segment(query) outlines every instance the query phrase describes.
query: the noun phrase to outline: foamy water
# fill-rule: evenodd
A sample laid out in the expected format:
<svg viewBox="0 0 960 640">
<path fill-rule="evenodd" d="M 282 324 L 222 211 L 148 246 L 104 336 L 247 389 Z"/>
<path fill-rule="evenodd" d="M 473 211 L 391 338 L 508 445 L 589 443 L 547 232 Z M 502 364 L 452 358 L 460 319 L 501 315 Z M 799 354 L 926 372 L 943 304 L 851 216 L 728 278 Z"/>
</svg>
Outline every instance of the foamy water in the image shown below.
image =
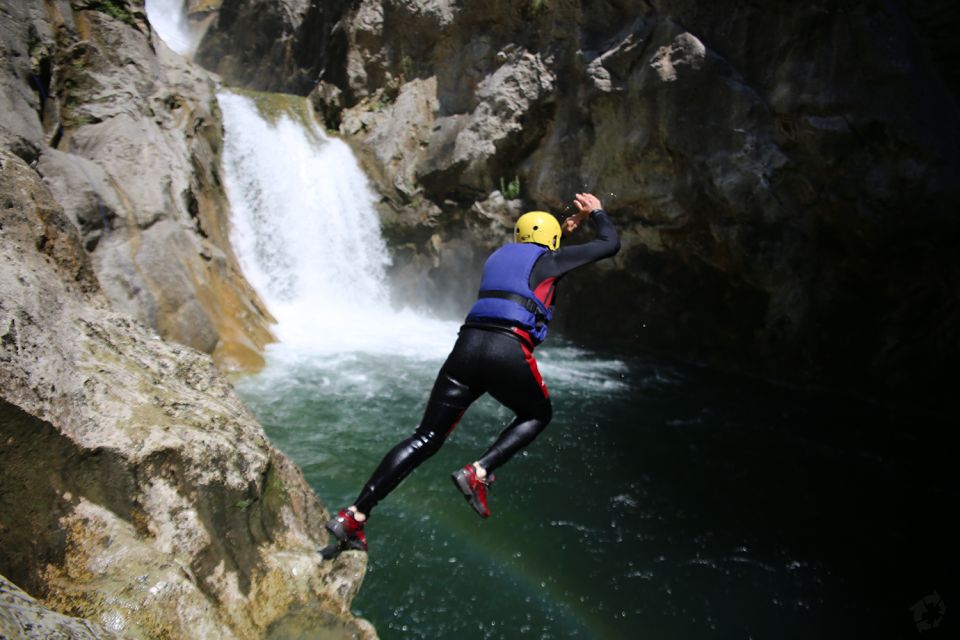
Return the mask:
<svg viewBox="0 0 960 640">
<path fill-rule="evenodd" d="M 328 366 L 351 361 L 332 356 L 348 353 L 363 353 L 439 362 L 446 356 L 456 337 L 461 321 L 435 318 L 418 311 L 392 308 L 386 275 L 389 258 L 368 181 L 349 147 L 303 115 L 311 112 L 305 99 L 287 96 L 288 108 L 264 117 L 251 96 L 224 91 L 218 97 L 225 123 L 224 154 L 224 179 L 233 212 L 231 239 L 245 274 L 279 322 L 274 330 L 280 341 L 268 350 L 271 362 L 291 364 L 316 361 L 319 355 Z M 617 388 L 626 369 L 621 361 L 600 359 L 586 351 L 559 345 L 540 351 L 543 374 L 556 379 L 573 380 L 594 388 Z"/>
<path fill-rule="evenodd" d="M 314 355 L 348 352 L 378 353 L 417 358 L 440 358 L 452 342 L 459 325 L 405 309 L 392 309 L 384 271 L 390 261 L 367 180 L 348 146 L 341 140 L 327 136 L 321 127 L 289 114 L 279 114 L 273 123 L 261 114 L 252 98 L 223 91 L 218 97 L 225 119 L 225 182 L 233 211 L 232 241 L 246 275 L 279 322 L 275 330 L 280 342 L 271 349 L 275 357 L 296 358 L 298 354 Z M 305 102 L 295 107 L 309 111 Z"/>
</svg>

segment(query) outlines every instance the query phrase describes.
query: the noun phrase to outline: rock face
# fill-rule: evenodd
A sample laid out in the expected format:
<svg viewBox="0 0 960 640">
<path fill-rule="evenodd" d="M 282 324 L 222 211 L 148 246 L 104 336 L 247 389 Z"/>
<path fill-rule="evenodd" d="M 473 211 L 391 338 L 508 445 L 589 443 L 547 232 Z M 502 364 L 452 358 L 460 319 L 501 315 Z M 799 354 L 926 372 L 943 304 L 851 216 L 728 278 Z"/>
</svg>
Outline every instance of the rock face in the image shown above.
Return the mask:
<svg viewBox="0 0 960 640">
<path fill-rule="evenodd" d="M 792 379 L 936 400 L 947 392 L 945 366 L 958 355 L 956 250 L 960 127 L 954 33 L 960 18 L 952 3 L 778 2 L 731 8 L 706 2 L 518 0 L 467 3 L 448 0 L 364 0 L 351 4 L 340 25 L 344 47 L 328 50 L 324 79 L 311 94 L 321 113 L 355 143 L 383 194 L 383 217 L 394 248 L 401 297 L 466 310 L 483 255 L 510 231 L 489 216 L 492 201 L 519 202 L 520 208 L 547 207 L 561 213 L 575 191 L 590 190 L 601 196 L 623 233 L 623 250 L 615 260 L 566 279 L 558 329 L 615 335 L 632 345 Z"/>
<path fill-rule="evenodd" d="M 195 59 L 206 67 L 217 72 L 229 85 L 265 91 L 274 91 L 307 95 L 327 73 L 328 60 L 343 49 L 342 33 L 337 24 L 348 2 L 340 0 L 322 2 L 302 0 L 201 0 L 185 2 L 191 18 L 205 29 L 204 35 L 195 53 Z M 331 70 L 340 71 L 338 65 L 330 65 Z"/>
<path fill-rule="evenodd" d="M 365 554 L 349 552 L 333 563 L 322 563 L 315 549 L 325 542 L 323 523 L 327 515 L 295 466 L 274 448 L 207 355 L 166 341 L 131 317 L 113 309 L 99 289 L 81 237 L 36 171 L 15 155 L 0 150 L 0 461 L 0 571 L 56 612 L 88 619 L 127 638 L 241 638 L 292 637 L 293 631 L 311 629 L 332 638 L 373 638 L 372 628 L 348 613 L 364 571 Z"/>
<path fill-rule="evenodd" d="M 0 637 L 30 640 L 52 638 L 69 638 L 73 640 L 119 640 L 120 636 L 98 625 L 91 622 L 62 615 L 48 609 L 0 575 Z"/>
<path fill-rule="evenodd" d="M 158 330 L 163 337 L 214 355 L 223 368 L 250 368 L 262 364 L 261 349 L 270 339 L 270 317 L 242 275 L 229 244 L 228 206 L 219 175 L 222 128 L 212 78 L 168 50 L 148 29 L 140 2 L 109 3 L 59 2 L 5 4 L 2 30 L 3 61 L 0 76 L 5 104 L 0 119 L 0 143 L 33 163 L 79 230 L 100 284 L 114 306 Z"/>
</svg>

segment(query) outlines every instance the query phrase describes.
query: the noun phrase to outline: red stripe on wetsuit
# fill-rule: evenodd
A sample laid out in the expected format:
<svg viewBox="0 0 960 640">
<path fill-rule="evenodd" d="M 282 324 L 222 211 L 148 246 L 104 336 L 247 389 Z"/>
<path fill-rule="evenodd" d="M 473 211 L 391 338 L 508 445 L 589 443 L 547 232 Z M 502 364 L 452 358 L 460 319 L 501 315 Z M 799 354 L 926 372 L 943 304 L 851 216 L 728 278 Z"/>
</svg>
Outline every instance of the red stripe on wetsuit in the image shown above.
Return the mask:
<svg viewBox="0 0 960 640">
<path fill-rule="evenodd" d="M 517 327 L 513 327 L 512 331 L 521 338 L 521 345 L 525 359 L 529 367 L 545 398 L 549 396 L 549 392 L 544 382 L 536 361 L 533 355 L 533 341 L 528 332 Z M 548 277 L 536 286 L 533 292 L 536 297 L 549 309 L 554 295 L 556 277 Z"/>
</svg>

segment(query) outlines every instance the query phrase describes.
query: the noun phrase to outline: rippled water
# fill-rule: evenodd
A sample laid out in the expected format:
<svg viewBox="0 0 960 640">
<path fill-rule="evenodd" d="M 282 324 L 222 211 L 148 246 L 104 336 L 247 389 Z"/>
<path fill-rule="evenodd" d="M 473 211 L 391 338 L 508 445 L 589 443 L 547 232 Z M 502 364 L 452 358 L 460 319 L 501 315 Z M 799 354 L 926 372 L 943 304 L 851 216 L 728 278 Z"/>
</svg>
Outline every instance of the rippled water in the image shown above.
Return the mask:
<svg viewBox="0 0 960 640">
<path fill-rule="evenodd" d="M 490 500 L 493 517 L 483 522 L 452 487 L 448 473 L 476 457 L 511 417 L 493 401 L 483 398 L 468 412 L 444 448 L 377 508 L 369 524 L 370 570 L 353 610 L 374 622 L 383 638 L 730 638 L 907 637 L 918 632 L 909 607 L 929 593 L 951 589 L 955 529 L 945 522 L 957 493 L 946 482 L 944 452 L 926 448 L 907 422 L 835 399 L 786 392 L 753 382 L 638 356 L 614 357 L 555 344 L 537 352 L 554 401 L 555 419 L 538 441 L 498 472 Z M 331 508 L 349 503 L 388 447 L 415 427 L 440 359 L 358 353 L 310 357 L 276 352 L 267 371 L 239 382 L 238 390 L 263 421 L 271 439 L 303 467 L 310 483 Z"/>
</svg>

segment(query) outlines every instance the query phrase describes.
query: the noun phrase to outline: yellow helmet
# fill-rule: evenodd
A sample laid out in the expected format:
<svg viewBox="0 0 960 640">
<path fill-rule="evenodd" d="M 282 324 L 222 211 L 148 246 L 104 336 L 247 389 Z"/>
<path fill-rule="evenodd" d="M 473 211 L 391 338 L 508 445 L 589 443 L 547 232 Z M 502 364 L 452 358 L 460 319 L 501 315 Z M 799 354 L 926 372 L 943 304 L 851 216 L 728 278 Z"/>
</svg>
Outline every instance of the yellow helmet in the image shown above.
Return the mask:
<svg viewBox="0 0 960 640">
<path fill-rule="evenodd" d="M 560 225 L 554 216 L 547 212 L 541 211 L 532 211 L 524 214 L 517 220 L 515 228 L 515 241 L 522 243 L 537 243 L 547 246 L 551 251 L 559 248 L 561 233 Z"/>
</svg>

